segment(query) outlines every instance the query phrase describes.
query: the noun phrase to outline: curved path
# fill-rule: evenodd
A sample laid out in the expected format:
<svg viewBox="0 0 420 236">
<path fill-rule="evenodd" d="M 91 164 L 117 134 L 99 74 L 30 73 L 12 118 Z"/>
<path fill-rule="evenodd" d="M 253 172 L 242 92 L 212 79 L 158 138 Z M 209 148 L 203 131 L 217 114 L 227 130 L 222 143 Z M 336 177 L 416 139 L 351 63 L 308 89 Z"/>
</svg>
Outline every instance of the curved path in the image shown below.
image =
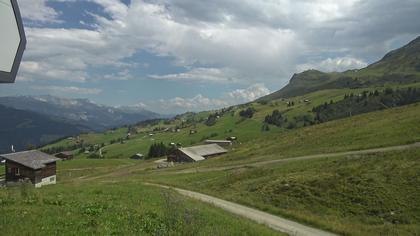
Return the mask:
<svg viewBox="0 0 420 236">
<path fill-rule="evenodd" d="M 167 189 L 172 189 L 185 196 L 205 202 L 206 202 L 232 213 L 254 221 L 258 223 L 266 225 L 274 230 L 286 233 L 290 235 L 303 236 L 331 236 L 336 235 L 329 232 L 303 225 L 299 223 L 274 215 L 261 211 L 248 207 L 235 203 L 217 198 L 204 194 L 182 189 L 157 184 L 149 183 L 144 183 L 147 185 L 154 186 Z"/>
<path fill-rule="evenodd" d="M 380 148 L 352 151 L 334 153 L 320 154 L 310 155 L 295 157 L 273 160 L 263 161 L 251 163 L 247 163 L 235 165 L 215 167 L 199 167 L 188 169 L 171 172 L 177 174 L 182 174 L 202 172 L 217 171 L 221 171 L 238 168 L 249 167 L 258 167 L 278 163 L 294 161 L 308 160 L 313 159 L 334 157 L 343 156 L 359 155 L 385 152 L 405 150 L 415 148 L 420 148 L 420 142 L 406 145 L 393 146 Z M 167 173 L 172 173 L 168 171 Z"/>
</svg>

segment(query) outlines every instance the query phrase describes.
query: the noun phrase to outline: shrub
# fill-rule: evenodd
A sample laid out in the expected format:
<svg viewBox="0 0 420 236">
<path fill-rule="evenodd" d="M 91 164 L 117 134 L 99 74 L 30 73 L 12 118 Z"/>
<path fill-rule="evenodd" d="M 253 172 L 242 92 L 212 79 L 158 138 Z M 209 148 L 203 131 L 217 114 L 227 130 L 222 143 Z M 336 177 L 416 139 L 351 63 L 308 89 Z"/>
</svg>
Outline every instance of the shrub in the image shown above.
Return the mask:
<svg viewBox="0 0 420 236">
<path fill-rule="evenodd" d="M 250 107 L 246 109 L 239 112 L 239 114 L 241 117 L 248 118 L 252 118 L 254 114 L 257 111 L 252 107 Z"/>
<path fill-rule="evenodd" d="M 265 123 L 275 125 L 280 127 L 286 123 L 286 120 L 282 115 L 279 110 L 274 110 L 271 115 L 268 115 L 266 116 L 264 121 Z"/>
<path fill-rule="evenodd" d="M 211 114 L 211 116 L 210 114 L 205 122 L 206 125 L 208 126 L 212 126 L 216 124 L 217 118 L 217 114 Z"/>
</svg>

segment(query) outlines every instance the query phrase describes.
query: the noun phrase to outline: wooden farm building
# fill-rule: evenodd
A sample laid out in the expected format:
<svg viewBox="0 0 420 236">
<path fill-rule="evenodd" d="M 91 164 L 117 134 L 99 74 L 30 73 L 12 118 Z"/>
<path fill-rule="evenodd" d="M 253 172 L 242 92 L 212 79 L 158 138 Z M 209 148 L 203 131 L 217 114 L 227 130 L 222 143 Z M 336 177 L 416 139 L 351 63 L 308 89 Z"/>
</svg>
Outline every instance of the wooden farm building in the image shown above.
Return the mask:
<svg viewBox="0 0 420 236">
<path fill-rule="evenodd" d="M 144 159 L 144 155 L 139 153 L 136 154 L 130 157 L 130 159 L 137 160 L 143 160 Z"/>
<path fill-rule="evenodd" d="M 190 147 L 182 148 L 178 148 L 175 152 L 168 156 L 168 162 L 195 162 L 204 160 L 208 158 L 220 155 L 227 153 L 227 152 L 228 151 L 216 144 L 209 144 L 205 145 L 202 145 Z"/>
<path fill-rule="evenodd" d="M 21 152 L 0 155 L 6 160 L 5 166 L 6 170 L 6 184 L 12 184 L 21 181 L 29 180 L 35 187 L 40 187 L 45 185 L 54 184 L 56 183 L 56 161 L 59 161 L 60 159 L 36 150 Z"/>
<path fill-rule="evenodd" d="M 223 147 L 227 147 L 232 145 L 232 141 L 228 140 L 205 140 L 205 144 L 218 144 L 218 145 Z"/>
<path fill-rule="evenodd" d="M 61 152 L 55 155 L 56 157 L 61 159 L 62 160 L 69 160 L 73 159 L 74 155 L 73 157 L 73 152 L 69 151 L 63 151 L 65 152 Z"/>
</svg>

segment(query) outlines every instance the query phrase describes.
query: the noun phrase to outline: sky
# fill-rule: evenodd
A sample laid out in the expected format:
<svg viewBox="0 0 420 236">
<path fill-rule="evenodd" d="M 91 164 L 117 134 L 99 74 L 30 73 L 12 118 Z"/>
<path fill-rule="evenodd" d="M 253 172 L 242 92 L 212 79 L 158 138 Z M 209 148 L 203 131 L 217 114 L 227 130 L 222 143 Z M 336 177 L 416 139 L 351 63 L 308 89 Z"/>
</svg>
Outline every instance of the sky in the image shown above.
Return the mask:
<svg viewBox="0 0 420 236">
<path fill-rule="evenodd" d="M 420 35 L 420 0 L 211 0 L 205 1 L 185 0 L 18 0 L 24 22 L 28 43 L 15 84 L 0 86 L 0 96 L 37 95 L 49 95 L 72 98 L 87 98 L 97 103 L 114 106 L 135 106 L 166 114 L 213 109 L 250 101 L 275 91 L 286 85 L 293 74 L 309 69 L 316 69 L 328 72 L 361 68 L 380 59 L 384 54 L 405 44 Z"/>
</svg>

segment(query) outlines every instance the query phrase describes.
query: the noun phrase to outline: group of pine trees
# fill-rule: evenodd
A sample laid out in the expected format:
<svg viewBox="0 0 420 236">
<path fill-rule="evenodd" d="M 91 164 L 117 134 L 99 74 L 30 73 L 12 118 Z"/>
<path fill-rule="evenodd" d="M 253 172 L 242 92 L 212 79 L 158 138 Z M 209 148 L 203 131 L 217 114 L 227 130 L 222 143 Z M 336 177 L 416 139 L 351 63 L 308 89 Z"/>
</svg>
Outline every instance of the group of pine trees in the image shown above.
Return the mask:
<svg viewBox="0 0 420 236">
<path fill-rule="evenodd" d="M 342 100 L 336 102 L 330 101 L 329 103 L 325 103 L 312 109 L 315 114 L 315 119 L 317 123 L 320 123 L 342 118 L 389 108 L 401 106 L 410 104 L 420 102 L 420 90 L 418 89 L 410 87 L 406 89 L 396 89 L 388 88 L 383 91 L 364 91 L 359 94 L 346 94 Z"/>
<path fill-rule="evenodd" d="M 168 146 L 166 145 L 162 142 L 158 143 L 155 143 L 150 146 L 148 154 L 146 158 L 150 158 L 163 157 L 172 154 L 177 148 L 177 146 L 175 145 L 170 145 Z"/>
</svg>

